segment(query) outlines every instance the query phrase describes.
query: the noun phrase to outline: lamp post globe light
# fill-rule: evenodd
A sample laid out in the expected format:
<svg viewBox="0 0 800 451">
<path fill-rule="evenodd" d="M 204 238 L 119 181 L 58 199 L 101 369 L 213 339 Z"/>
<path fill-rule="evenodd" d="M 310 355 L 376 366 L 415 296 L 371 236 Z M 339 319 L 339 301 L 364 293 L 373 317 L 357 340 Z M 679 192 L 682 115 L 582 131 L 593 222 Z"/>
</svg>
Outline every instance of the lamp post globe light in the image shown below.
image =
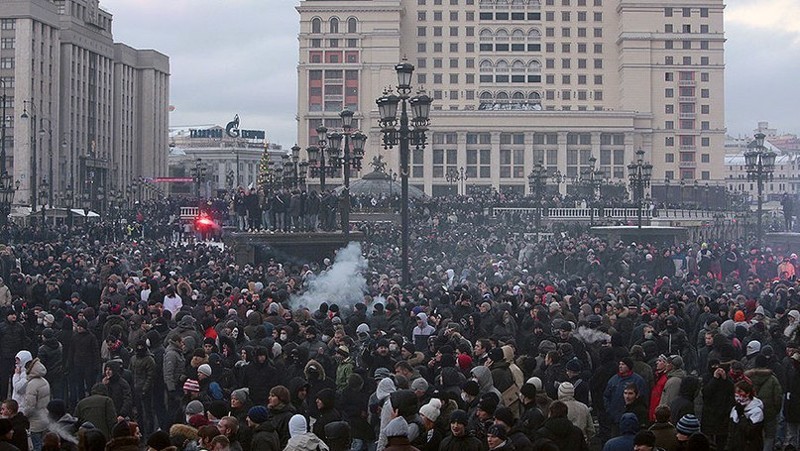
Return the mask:
<svg viewBox="0 0 800 451">
<path fill-rule="evenodd" d="M 411 97 L 412 88 L 411 83 L 414 66 L 405 60 L 395 66 L 395 70 L 398 78 L 397 95 L 390 90 L 386 90 L 383 95 L 376 100 L 380 117 L 379 124 L 381 128 L 384 149 L 390 149 L 399 144 L 400 158 L 401 198 L 401 225 L 402 233 L 401 258 L 402 276 L 403 282 L 406 286 L 410 284 L 409 253 L 409 218 L 408 195 L 410 146 L 414 146 L 416 150 L 422 150 L 426 147 L 427 138 L 426 133 L 430 122 L 429 115 L 432 99 L 423 92 Z M 398 106 L 400 106 L 399 122 L 398 120 Z M 409 109 L 412 115 L 409 119 Z"/>
<path fill-rule="evenodd" d="M 628 165 L 628 173 L 633 199 L 637 205 L 637 225 L 640 230 L 642 227 L 642 206 L 644 199 L 645 190 L 650 184 L 650 180 L 652 176 L 652 164 L 644 161 L 644 151 L 640 149 L 636 151 L 636 161 Z"/>
<path fill-rule="evenodd" d="M 762 242 L 764 233 L 762 221 L 763 211 L 763 190 L 765 182 L 773 180 L 773 175 L 775 168 L 776 153 L 770 150 L 764 146 L 765 135 L 761 133 L 754 134 L 755 140 L 748 145 L 749 149 L 744 155 L 748 180 L 757 182 L 757 237 L 759 244 Z"/>
<path fill-rule="evenodd" d="M 590 226 L 594 226 L 594 210 L 595 202 L 597 199 L 597 193 L 605 182 L 601 173 L 596 168 L 597 159 L 592 155 L 589 159 L 589 167 L 583 171 L 576 181 L 578 185 L 586 191 L 587 195 L 587 203 L 590 213 Z"/>
</svg>

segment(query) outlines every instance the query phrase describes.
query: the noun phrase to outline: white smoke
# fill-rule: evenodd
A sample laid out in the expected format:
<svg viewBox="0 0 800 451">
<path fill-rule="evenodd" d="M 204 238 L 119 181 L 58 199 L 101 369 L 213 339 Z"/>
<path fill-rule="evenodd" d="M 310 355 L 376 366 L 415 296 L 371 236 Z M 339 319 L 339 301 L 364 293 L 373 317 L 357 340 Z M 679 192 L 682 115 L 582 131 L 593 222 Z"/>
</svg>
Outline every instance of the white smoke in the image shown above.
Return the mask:
<svg viewBox="0 0 800 451">
<path fill-rule="evenodd" d="M 363 300 L 363 295 L 367 290 L 366 280 L 363 275 L 368 266 L 368 260 L 363 257 L 360 242 L 351 242 L 344 248 L 338 251 L 331 267 L 317 275 L 308 278 L 306 291 L 301 295 L 291 297 L 290 302 L 292 308 L 307 308 L 313 312 L 324 302 L 338 305 L 342 311 L 350 311 L 352 306 Z"/>
<path fill-rule="evenodd" d="M 580 326 L 574 334 L 578 338 L 585 343 L 590 344 L 600 341 L 610 342 L 611 338 L 609 334 L 597 330 L 582 326 Z"/>
</svg>

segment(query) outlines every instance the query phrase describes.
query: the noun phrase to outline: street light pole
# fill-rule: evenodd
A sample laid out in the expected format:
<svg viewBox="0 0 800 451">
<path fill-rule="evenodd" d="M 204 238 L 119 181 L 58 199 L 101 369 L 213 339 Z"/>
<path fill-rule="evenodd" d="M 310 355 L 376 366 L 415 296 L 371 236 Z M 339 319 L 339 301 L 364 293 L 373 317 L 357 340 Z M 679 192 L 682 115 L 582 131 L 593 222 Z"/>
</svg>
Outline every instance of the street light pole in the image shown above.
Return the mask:
<svg viewBox="0 0 800 451">
<path fill-rule="evenodd" d="M 748 145 L 749 149 L 744 155 L 748 180 L 757 182 L 757 238 L 760 245 L 763 241 L 764 234 L 762 221 L 763 211 L 763 196 L 764 182 L 773 180 L 773 174 L 775 166 L 776 153 L 768 149 L 764 145 L 765 136 L 762 132 L 755 134 L 755 140 Z"/>
<path fill-rule="evenodd" d="M 546 188 L 547 179 L 548 177 L 547 170 L 540 160 L 535 165 L 528 177 L 529 183 L 529 191 L 533 196 L 537 204 L 535 218 L 536 240 L 537 244 L 539 242 L 542 204 L 543 199 Z"/>
<path fill-rule="evenodd" d="M 399 96 L 394 94 L 387 90 L 376 102 L 379 109 L 384 148 L 389 150 L 399 143 L 400 155 L 401 199 L 401 217 L 402 239 L 401 264 L 403 282 L 407 287 L 410 283 L 409 252 L 409 213 L 408 204 L 409 160 L 410 146 L 414 145 L 417 150 L 423 150 L 426 145 L 426 133 L 429 122 L 429 115 L 432 99 L 424 93 L 410 97 L 412 89 L 411 82 L 414 66 L 404 61 L 395 66 L 398 79 L 397 89 Z M 410 104 L 414 118 L 410 121 L 408 115 L 408 108 Z M 399 129 L 397 115 L 398 105 L 402 105 L 399 120 Z"/>
<path fill-rule="evenodd" d="M 348 109 L 343 109 L 339 115 L 342 120 L 342 133 L 332 133 L 328 135 L 330 164 L 336 169 L 343 168 L 343 189 L 342 194 L 343 207 L 341 213 L 341 226 L 344 236 L 349 236 L 350 190 L 350 169 L 361 169 L 361 160 L 364 154 L 363 146 L 367 138 L 362 132 L 353 132 L 353 122 L 354 112 Z"/>
<path fill-rule="evenodd" d="M 636 161 L 628 165 L 629 179 L 633 196 L 637 204 L 637 218 L 638 228 L 642 229 L 642 205 L 644 198 L 644 189 L 649 186 L 653 167 L 649 162 L 643 162 L 644 151 L 640 149 L 636 151 Z"/>
</svg>

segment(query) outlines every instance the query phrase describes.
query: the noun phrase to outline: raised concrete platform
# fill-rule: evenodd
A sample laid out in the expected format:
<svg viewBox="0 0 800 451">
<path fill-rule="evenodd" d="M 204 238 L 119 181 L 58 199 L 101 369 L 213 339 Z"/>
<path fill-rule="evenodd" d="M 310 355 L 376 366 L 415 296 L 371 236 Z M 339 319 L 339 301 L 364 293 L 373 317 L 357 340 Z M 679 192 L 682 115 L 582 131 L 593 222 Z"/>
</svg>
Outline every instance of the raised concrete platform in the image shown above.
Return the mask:
<svg viewBox="0 0 800 451">
<path fill-rule="evenodd" d="M 253 265 L 268 261 L 273 258 L 279 261 L 303 264 L 313 262 L 321 262 L 326 258 L 332 258 L 337 250 L 344 247 L 351 241 L 361 241 L 365 238 L 363 232 L 351 231 L 347 238 L 340 232 L 287 233 L 279 232 L 232 232 L 226 235 L 224 239 L 225 246 L 233 251 L 237 263 L 241 265 L 248 264 Z"/>
<path fill-rule="evenodd" d="M 687 240 L 689 236 L 688 228 L 680 227 L 643 226 L 640 228 L 636 226 L 603 226 L 591 228 L 592 233 L 604 238 L 611 242 L 622 241 L 626 243 L 636 242 L 651 243 L 666 245 L 676 244 Z"/>
</svg>

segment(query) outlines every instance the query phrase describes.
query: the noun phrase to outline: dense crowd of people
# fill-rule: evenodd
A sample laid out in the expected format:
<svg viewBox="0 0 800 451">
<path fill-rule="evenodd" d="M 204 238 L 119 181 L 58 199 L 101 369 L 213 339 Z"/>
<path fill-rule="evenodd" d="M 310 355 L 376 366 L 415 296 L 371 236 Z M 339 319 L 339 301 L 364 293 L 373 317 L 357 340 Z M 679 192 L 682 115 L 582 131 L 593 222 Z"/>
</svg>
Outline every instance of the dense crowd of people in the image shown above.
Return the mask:
<svg viewBox="0 0 800 451">
<path fill-rule="evenodd" d="M 46 240 L 16 232 L 0 252 L 0 450 L 45 450 L 416 450 L 755 450 L 796 449 L 800 438 L 800 302 L 797 257 L 744 241 L 664 244 L 608 242 L 568 228 L 556 239 L 537 243 L 525 238 L 532 224 L 487 216 L 497 195 L 416 202 L 412 209 L 412 284 L 400 284 L 399 227 L 389 223 L 362 223 L 365 285 L 346 301 L 304 305 L 300 297 L 332 263 L 269 260 L 241 266 L 223 246 L 180 240 L 179 201 L 155 200 L 131 216 L 125 224 L 146 224 L 145 233 L 100 234 L 91 223 L 49 229 Z M 215 201 L 202 203 L 212 215 L 222 214 L 227 206 Z"/>
</svg>

